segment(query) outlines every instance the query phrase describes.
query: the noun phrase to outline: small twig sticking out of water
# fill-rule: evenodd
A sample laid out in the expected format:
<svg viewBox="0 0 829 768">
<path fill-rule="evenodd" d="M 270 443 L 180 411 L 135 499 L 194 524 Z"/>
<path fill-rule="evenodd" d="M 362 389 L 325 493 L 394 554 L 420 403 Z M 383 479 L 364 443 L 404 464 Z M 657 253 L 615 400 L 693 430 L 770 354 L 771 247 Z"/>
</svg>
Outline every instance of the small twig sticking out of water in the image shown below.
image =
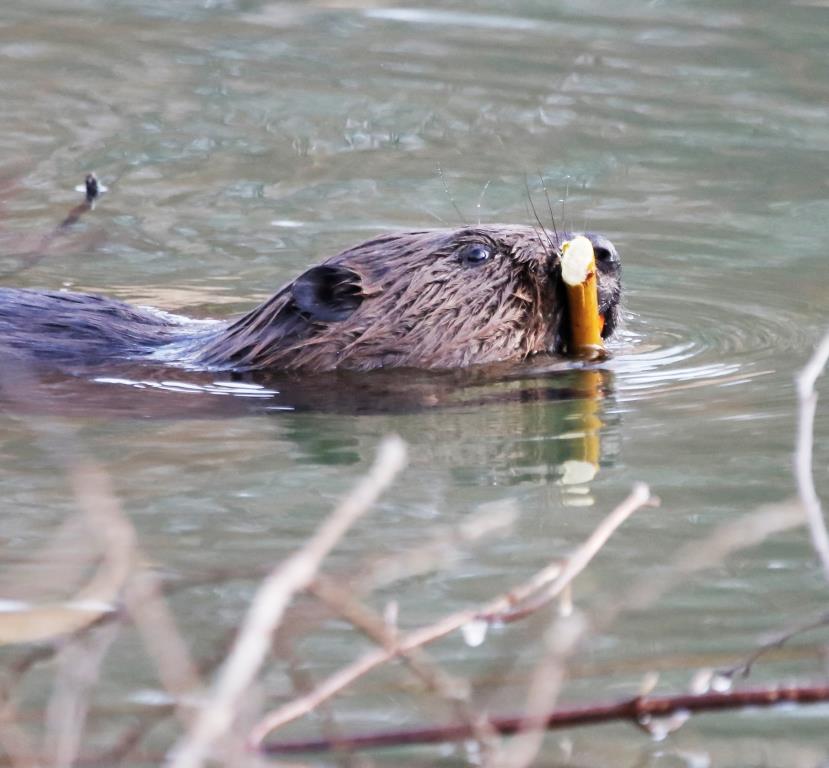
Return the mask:
<svg viewBox="0 0 829 768">
<path fill-rule="evenodd" d="M 67 228 L 77 222 L 83 214 L 94 209 L 95 202 L 105 189 L 99 182 L 95 174 L 91 172 L 86 175 L 82 189 L 85 193 L 85 198 L 84 202 L 72 208 L 59 226 L 58 230 Z"/>
<path fill-rule="evenodd" d="M 107 188 L 99 182 L 96 175 L 90 172 L 86 176 L 82 186 L 75 188 L 85 193 L 84 201 L 71 209 L 61 223 L 39 238 L 34 245 L 25 249 L 20 255 L 21 263 L 16 267 L 0 274 L 4 278 L 13 276 L 33 267 L 45 258 L 49 253 L 50 248 L 58 236 L 62 234 L 73 225 L 87 212 L 93 210 L 96 201 Z"/>
<path fill-rule="evenodd" d="M 315 576 L 323 560 L 356 521 L 367 512 L 406 463 L 406 448 L 400 437 L 388 438 L 381 444 L 376 461 L 368 474 L 342 502 L 302 548 L 273 571 L 261 585 L 244 620 L 236 642 L 220 672 L 206 703 L 192 728 L 173 751 L 172 768 L 195 768 L 204 764 L 213 746 L 224 737 L 233 723 L 243 698 L 253 681 L 270 648 L 272 635 L 279 626 L 287 608 L 296 593 L 309 585 Z"/>
<path fill-rule="evenodd" d="M 796 378 L 797 389 L 799 404 L 797 437 L 794 458 L 794 471 L 799 497 L 807 518 L 813 545 L 822 565 L 825 577 L 829 580 L 829 539 L 819 497 L 815 488 L 812 468 L 813 460 L 813 439 L 814 421 L 818 396 L 814 386 L 829 361 L 829 332 L 822 340 L 804 369 Z"/>
</svg>

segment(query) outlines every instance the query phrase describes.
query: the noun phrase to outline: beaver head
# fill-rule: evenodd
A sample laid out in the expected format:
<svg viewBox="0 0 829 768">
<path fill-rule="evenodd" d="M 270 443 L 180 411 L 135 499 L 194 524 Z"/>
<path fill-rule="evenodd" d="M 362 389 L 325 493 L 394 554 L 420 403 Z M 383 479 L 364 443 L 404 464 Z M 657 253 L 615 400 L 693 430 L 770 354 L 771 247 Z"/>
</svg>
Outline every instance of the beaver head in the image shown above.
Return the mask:
<svg viewBox="0 0 829 768">
<path fill-rule="evenodd" d="M 563 317 L 564 294 L 560 273 L 560 245 L 572 236 L 529 227 L 493 225 L 451 229 L 414 231 L 382 235 L 343 252 L 304 272 L 263 304 L 231 324 L 195 351 L 195 364 L 240 370 L 282 369 L 323 371 L 338 368 L 365 370 L 383 367 L 454 368 L 498 361 L 519 360 L 535 353 L 563 351 L 566 339 Z M 621 263 L 614 245 L 604 236 L 586 233 L 594 247 L 598 269 L 599 307 L 604 317 L 603 336 L 608 337 L 618 325 Z"/>
</svg>

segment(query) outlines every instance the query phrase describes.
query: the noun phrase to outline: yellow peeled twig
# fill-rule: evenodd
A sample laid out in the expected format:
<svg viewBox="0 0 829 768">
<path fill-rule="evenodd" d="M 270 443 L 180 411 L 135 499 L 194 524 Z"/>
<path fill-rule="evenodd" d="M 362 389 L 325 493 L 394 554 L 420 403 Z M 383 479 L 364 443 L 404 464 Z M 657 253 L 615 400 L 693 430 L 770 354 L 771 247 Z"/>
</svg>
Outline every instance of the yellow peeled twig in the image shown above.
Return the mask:
<svg viewBox="0 0 829 768">
<path fill-rule="evenodd" d="M 561 260 L 562 278 L 566 286 L 567 310 L 570 331 L 568 349 L 569 355 L 583 355 L 594 356 L 604 349 L 601 334 L 605 319 L 599 314 L 595 257 L 592 244 L 586 237 L 580 235 L 563 244 Z"/>
</svg>

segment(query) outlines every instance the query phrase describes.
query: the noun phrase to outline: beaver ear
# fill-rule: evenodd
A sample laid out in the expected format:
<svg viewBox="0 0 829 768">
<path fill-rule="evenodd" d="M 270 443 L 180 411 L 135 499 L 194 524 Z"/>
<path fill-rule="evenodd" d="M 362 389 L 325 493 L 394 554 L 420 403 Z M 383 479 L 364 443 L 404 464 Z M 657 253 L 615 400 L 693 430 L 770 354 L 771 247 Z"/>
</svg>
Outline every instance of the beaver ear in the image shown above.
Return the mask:
<svg viewBox="0 0 829 768">
<path fill-rule="evenodd" d="M 325 265 L 311 268 L 297 278 L 294 282 L 291 289 L 294 300 L 299 309 L 311 316 L 315 320 L 330 322 L 345 320 L 359 307 L 363 300 L 360 275 L 345 267 Z"/>
</svg>

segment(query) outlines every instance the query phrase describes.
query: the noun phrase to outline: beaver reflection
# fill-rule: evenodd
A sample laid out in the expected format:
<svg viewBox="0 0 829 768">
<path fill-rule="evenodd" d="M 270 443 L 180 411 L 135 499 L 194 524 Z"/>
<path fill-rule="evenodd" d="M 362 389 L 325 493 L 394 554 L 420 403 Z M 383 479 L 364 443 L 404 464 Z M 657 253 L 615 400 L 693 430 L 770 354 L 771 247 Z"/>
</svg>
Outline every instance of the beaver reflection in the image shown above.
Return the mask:
<svg viewBox="0 0 829 768">
<path fill-rule="evenodd" d="M 338 375 L 339 386 L 328 388 L 327 406 L 323 386 L 299 395 L 283 385 L 280 397 L 313 405 L 306 411 L 280 415 L 280 424 L 298 450 L 294 455 L 315 465 L 370 461 L 373 444 L 349 418 L 330 418 L 329 414 L 372 414 L 370 435 L 392 430 L 400 434 L 411 446 L 412 461 L 442 468 L 451 473 L 456 485 L 467 486 L 558 485 L 560 490 L 551 490 L 569 505 L 591 504 L 589 489 L 600 468 L 613 464 L 619 449 L 620 419 L 614 408 L 612 372 L 594 367 L 564 369 L 550 362 L 549 370 L 518 364 L 510 373 L 499 366 L 474 376 L 472 372 L 445 374 L 421 372 Z"/>
<path fill-rule="evenodd" d="M 618 442 L 618 416 L 613 415 L 613 379 L 610 370 L 551 356 L 537 356 L 533 361 L 437 371 L 387 369 L 370 372 L 336 371 L 311 375 L 280 372 L 215 372 L 184 370 L 133 362 L 115 362 L 102 369 L 78 367 L 70 372 L 33 363 L 0 346 L 0 410 L 96 419 L 231 419 L 252 415 L 274 415 L 281 426 L 274 435 L 294 443 L 296 459 L 316 464 L 355 463 L 371 459 L 378 433 L 395 430 L 412 445 L 412 453 L 449 470 L 460 484 L 478 486 L 561 482 L 575 503 L 589 502 L 589 497 L 573 495 L 585 491 L 598 468 L 613 462 Z M 356 429 L 354 417 L 371 416 L 370 427 Z"/>
<path fill-rule="evenodd" d="M 332 257 L 306 271 L 243 317 L 232 320 L 195 320 L 94 295 L 80 293 L 0 288 L 0 346 L 57 367 L 97 367 L 127 361 L 202 370 L 314 372 L 406 367 L 425 369 L 448 369 L 524 359 L 534 354 L 561 352 L 564 343 L 562 282 L 560 278 L 560 244 L 574 235 L 519 226 L 493 225 L 458 229 L 422 230 L 382 235 Z M 619 320 L 620 259 L 612 243 L 602 235 L 588 234 L 597 256 L 600 310 L 605 318 L 603 336 L 612 334 Z"/>
</svg>

